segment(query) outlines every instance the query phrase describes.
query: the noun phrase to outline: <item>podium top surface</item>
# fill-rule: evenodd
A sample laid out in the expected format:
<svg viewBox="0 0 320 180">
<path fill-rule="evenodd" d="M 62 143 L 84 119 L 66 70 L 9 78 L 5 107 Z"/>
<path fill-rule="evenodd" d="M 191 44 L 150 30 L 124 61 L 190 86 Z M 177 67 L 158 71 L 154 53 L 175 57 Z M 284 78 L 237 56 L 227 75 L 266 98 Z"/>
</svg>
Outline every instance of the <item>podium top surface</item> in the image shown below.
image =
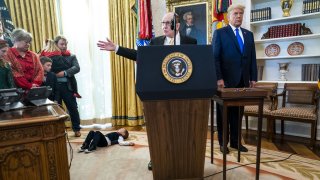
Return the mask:
<svg viewBox="0 0 320 180">
<path fill-rule="evenodd" d="M 262 89 L 254 88 L 221 88 L 217 90 L 217 96 L 220 98 L 252 98 L 263 97 L 263 98 L 267 96 L 268 95 L 268 91 Z"/>
</svg>

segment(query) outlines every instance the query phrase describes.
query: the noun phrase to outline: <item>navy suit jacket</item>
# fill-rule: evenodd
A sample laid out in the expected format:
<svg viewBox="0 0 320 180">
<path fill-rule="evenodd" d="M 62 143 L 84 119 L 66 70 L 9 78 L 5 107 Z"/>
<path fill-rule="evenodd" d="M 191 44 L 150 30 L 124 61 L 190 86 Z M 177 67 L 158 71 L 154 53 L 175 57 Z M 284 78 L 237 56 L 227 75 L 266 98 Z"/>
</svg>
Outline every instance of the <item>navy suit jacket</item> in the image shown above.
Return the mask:
<svg viewBox="0 0 320 180">
<path fill-rule="evenodd" d="M 236 37 L 230 25 L 222 28 L 215 31 L 212 39 L 212 43 L 216 68 L 217 81 L 223 79 L 226 87 L 231 88 L 237 87 L 241 82 L 242 79 L 245 87 L 249 87 L 250 84 L 249 81 L 257 81 L 257 73 L 256 54 L 253 33 L 243 28 L 241 28 L 244 40 L 244 49 L 242 54 Z"/>
<path fill-rule="evenodd" d="M 119 48 L 117 52 L 118 55 L 122 56 L 135 61 L 137 56 L 137 50 L 133 49 L 126 48 L 119 46 Z M 181 45 L 186 44 L 197 44 L 197 40 L 187 36 L 184 36 L 180 35 L 180 43 Z M 166 37 L 164 36 L 160 36 L 152 39 L 149 45 L 164 45 L 164 42 Z"/>
</svg>

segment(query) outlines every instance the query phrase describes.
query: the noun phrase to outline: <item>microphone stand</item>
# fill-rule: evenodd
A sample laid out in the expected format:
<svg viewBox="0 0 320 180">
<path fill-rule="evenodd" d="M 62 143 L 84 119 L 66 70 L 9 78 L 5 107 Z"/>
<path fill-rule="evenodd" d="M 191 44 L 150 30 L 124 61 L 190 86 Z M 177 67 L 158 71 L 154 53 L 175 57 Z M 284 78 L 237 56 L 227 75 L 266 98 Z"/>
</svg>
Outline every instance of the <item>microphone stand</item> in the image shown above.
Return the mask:
<svg viewBox="0 0 320 180">
<path fill-rule="evenodd" d="M 174 30 L 173 28 L 174 32 L 174 45 L 176 45 L 176 21 L 175 14 L 173 20 Z"/>
</svg>

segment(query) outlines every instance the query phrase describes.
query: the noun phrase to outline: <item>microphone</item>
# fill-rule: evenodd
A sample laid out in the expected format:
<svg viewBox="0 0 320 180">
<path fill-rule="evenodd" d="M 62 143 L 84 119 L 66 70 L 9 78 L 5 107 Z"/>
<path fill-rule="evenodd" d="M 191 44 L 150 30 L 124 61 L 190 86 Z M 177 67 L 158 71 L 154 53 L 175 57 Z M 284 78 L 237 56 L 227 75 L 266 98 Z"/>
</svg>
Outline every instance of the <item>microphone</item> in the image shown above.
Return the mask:
<svg viewBox="0 0 320 180">
<path fill-rule="evenodd" d="M 175 21 L 175 16 L 171 21 L 171 28 L 170 26 L 171 30 L 175 30 L 176 29 L 175 26 L 176 28 Z"/>
<path fill-rule="evenodd" d="M 176 45 L 176 18 L 177 14 L 175 12 L 173 18 L 171 21 L 171 30 L 175 31 L 174 32 L 174 45 Z"/>
</svg>

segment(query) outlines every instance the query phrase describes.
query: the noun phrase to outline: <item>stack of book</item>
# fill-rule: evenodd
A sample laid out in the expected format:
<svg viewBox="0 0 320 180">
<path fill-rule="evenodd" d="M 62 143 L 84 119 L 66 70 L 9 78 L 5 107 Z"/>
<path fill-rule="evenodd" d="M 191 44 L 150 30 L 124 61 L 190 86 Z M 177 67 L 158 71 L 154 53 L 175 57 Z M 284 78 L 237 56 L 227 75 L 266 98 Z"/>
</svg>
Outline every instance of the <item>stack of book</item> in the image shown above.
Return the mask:
<svg viewBox="0 0 320 180">
<path fill-rule="evenodd" d="M 304 0 L 303 3 L 302 13 L 305 14 L 313 13 L 316 12 L 320 12 L 320 0 Z"/>
<path fill-rule="evenodd" d="M 302 74 L 302 81 L 318 81 L 318 77 L 320 68 L 320 64 L 302 64 L 302 71 L 300 72 L 302 72 L 301 76 Z"/>
<path fill-rule="evenodd" d="M 258 21 L 271 19 L 271 9 L 270 7 L 266 7 L 266 8 L 251 10 L 251 16 L 250 21 L 253 22 Z"/>
<path fill-rule="evenodd" d="M 301 28 L 302 24 L 300 23 L 295 23 L 293 24 L 288 24 L 284 25 L 272 26 L 268 28 L 269 36 L 267 37 L 272 38 L 279 38 L 284 37 L 297 36 L 301 35 Z"/>
</svg>

